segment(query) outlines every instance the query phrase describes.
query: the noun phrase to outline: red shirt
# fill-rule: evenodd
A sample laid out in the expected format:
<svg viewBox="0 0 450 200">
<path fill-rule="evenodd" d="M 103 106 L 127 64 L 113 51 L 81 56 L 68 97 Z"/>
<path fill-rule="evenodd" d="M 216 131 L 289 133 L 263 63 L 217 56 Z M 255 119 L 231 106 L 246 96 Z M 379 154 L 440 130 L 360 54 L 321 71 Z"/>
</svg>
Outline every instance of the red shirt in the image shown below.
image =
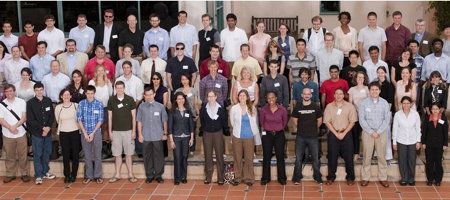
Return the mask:
<svg viewBox="0 0 450 200">
<path fill-rule="evenodd" d="M 411 32 L 408 28 L 402 25 L 401 24 L 397 30 L 395 30 L 393 23 L 391 26 L 387 27 L 385 31 L 386 33 L 387 40 L 386 45 L 386 61 L 392 62 L 391 63 L 391 64 L 398 60 L 401 55 L 402 51 L 404 50 L 407 45 L 407 44 L 410 39 Z"/>
<path fill-rule="evenodd" d="M 32 36 L 28 36 L 25 34 L 24 34 L 18 38 L 18 44 L 19 48 L 21 46 L 23 47 L 25 52 L 29 59 L 30 58 L 35 55 L 37 52 L 37 47 L 36 49 L 38 33 L 37 35 L 35 32 Z"/>
<path fill-rule="evenodd" d="M 228 79 L 229 79 L 230 74 L 228 64 L 226 61 L 220 58 L 218 58 L 217 61 L 219 63 L 218 72 L 220 74 Z M 200 69 L 200 79 L 202 79 L 209 74 L 208 63 L 211 59 L 209 57 L 201 62 Z"/>
<path fill-rule="evenodd" d="M 95 69 L 97 65 L 100 65 L 97 62 L 97 58 L 95 57 L 88 61 L 85 67 L 85 75 L 87 79 L 87 80 L 91 80 L 94 77 L 95 73 Z M 105 57 L 103 60 L 105 61 L 102 64 L 105 68 L 107 75 L 108 79 L 113 80 L 113 79 L 115 76 L 115 65 L 111 59 Z"/>
<path fill-rule="evenodd" d="M 282 105 L 278 105 L 278 109 L 273 114 L 270 108 L 269 104 L 266 104 L 266 105 L 262 107 L 260 112 L 259 114 L 259 118 L 261 126 L 264 131 L 283 131 L 288 121 L 288 115 L 287 111 Z"/>
<path fill-rule="evenodd" d="M 345 94 L 348 92 L 349 88 L 347 81 L 340 79 L 336 82 L 334 82 L 329 79 L 323 82 L 320 88 L 320 91 L 321 93 L 326 95 L 325 106 L 330 103 L 334 101 L 334 93 L 336 89 L 341 88 L 344 90 Z"/>
</svg>

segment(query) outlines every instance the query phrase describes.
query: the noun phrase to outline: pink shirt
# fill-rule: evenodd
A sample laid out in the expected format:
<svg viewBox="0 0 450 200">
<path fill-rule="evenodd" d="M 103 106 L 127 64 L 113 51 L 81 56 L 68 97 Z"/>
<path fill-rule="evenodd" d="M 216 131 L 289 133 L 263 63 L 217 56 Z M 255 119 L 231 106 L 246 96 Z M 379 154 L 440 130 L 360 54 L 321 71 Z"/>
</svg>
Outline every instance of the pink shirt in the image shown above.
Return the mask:
<svg viewBox="0 0 450 200">
<path fill-rule="evenodd" d="M 255 34 L 250 37 L 249 42 L 251 55 L 253 55 L 253 57 L 259 61 L 264 59 L 268 43 L 272 40 L 271 39 L 270 35 L 266 34 L 265 34 L 261 37 L 259 37 Z"/>
<path fill-rule="evenodd" d="M 91 80 L 94 77 L 95 73 L 96 66 L 100 64 L 97 63 L 97 59 L 98 58 L 94 57 L 87 62 L 85 69 L 85 75 L 87 79 L 87 80 Z M 113 80 L 113 79 L 115 76 L 115 65 L 111 59 L 105 57 L 102 64 L 105 68 L 108 79 Z"/>
</svg>

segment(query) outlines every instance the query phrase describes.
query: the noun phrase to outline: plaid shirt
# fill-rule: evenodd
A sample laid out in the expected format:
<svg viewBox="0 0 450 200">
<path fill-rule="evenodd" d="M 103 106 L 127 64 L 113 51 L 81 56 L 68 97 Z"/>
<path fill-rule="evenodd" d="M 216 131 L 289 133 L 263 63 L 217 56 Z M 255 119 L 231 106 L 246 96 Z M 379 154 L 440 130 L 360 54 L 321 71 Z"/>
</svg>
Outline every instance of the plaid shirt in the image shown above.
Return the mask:
<svg viewBox="0 0 450 200">
<path fill-rule="evenodd" d="M 364 132 L 371 134 L 376 133 L 380 134 L 386 131 L 389 127 L 391 116 L 390 107 L 386 100 L 380 97 L 375 102 L 373 98 L 368 97 L 368 98 L 363 99 L 360 103 L 358 111 L 359 122 Z"/>
<path fill-rule="evenodd" d="M 98 122 L 102 123 L 103 121 L 104 113 L 103 106 L 101 102 L 95 99 L 91 102 L 90 103 L 87 99 L 83 99 L 85 100 L 80 101 L 77 111 L 77 118 L 79 122 L 82 122 L 85 129 L 88 134 L 91 134 L 95 128 Z"/>
<path fill-rule="evenodd" d="M 208 75 L 203 78 L 200 82 L 199 90 L 200 92 L 199 97 L 200 95 L 200 100 L 203 102 L 208 102 L 207 97 L 207 92 L 211 90 L 212 90 L 216 91 L 218 95 L 217 98 L 217 102 L 222 106 L 224 106 L 224 103 L 227 98 L 228 90 L 228 86 L 227 79 L 223 76 L 219 74 L 217 74 L 214 80 L 211 75 Z"/>
</svg>

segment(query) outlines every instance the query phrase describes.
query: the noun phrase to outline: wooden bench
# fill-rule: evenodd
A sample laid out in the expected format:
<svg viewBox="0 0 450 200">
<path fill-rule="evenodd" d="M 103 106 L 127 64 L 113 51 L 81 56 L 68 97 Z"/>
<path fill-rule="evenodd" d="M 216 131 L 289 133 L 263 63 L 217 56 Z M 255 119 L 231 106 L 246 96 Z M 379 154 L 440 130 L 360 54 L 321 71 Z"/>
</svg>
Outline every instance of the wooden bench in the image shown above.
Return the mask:
<svg viewBox="0 0 450 200">
<path fill-rule="evenodd" d="M 283 23 L 287 24 L 290 29 L 290 34 L 296 39 L 297 39 L 299 34 L 299 30 L 298 23 L 299 23 L 298 16 L 289 18 L 290 17 L 258 17 L 252 16 L 251 26 L 252 34 L 252 35 L 257 32 L 256 29 L 256 23 L 260 21 L 264 22 L 265 24 L 265 32 L 273 37 L 279 36 L 278 35 L 278 30 L 281 23 Z"/>
</svg>

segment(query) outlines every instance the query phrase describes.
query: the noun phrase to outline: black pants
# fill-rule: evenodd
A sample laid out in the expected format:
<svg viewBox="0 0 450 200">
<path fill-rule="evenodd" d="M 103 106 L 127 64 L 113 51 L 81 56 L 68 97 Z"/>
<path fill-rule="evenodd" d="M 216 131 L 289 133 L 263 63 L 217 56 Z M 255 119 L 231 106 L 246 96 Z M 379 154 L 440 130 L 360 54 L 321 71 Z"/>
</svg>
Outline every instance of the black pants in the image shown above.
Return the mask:
<svg viewBox="0 0 450 200">
<path fill-rule="evenodd" d="M 425 150 L 426 158 L 426 172 L 427 180 L 430 181 L 434 182 L 439 183 L 442 181 L 443 173 L 442 159 L 443 155 L 443 151 L 442 147 L 440 147 L 436 148 L 427 146 Z"/>
<path fill-rule="evenodd" d="M 352 134 L 348 133 L 342 140 L 339 140 L 331 131 L 328 135 L 328 173 L 327 180 L 336 180 L 336 173 L 339 155 L 343 158 L 345 162 L 346 176 L 346 180 L 355 180 L 355 176 L 353 158 L 353 141 Z"/>
<path fill-rule="evenodd" d="M 189 151 L 189 137 L 181 138 L 174 137 L 175 149 L 173 150 L 174 162 L 174 180 L 177 181 L 181 181 L 187 179 L 187 162 Z"/>
<path fill-rule="evenodd" d="M 399 172 L 400 170 L 401 180 L 399 181 L 404 182 L 411 183 L 415 181 L 415 176 L 416 156 L 416 145 L 414 144 L 410 145 L 406 145 L 398 143 L 397 144 L 398 156 Z"/>
<path fill-rule="evenodd" d="M 355 124 L 352 129 L 351 131 L 353 146 L 353 154 L 355 154 L 355 155 L 360 153 L 360 139 L 361 137 L 362 129 L 359 123 L 357 122 L 355 122 Z"/>
<path fill-rule="evenodd" d="M 81 136 L 78 130 L 75 131 L 69 132 L 60 132 L 59 138 L 60 140 L 61 148 L 63 159 L 63 166 L 64 170 L 63 171 L 64 175 L 66 178 L 71 177 L 77 178 L 77 174 L 79 165 L 79 153 L 81 149 Z M 72 160 L 72 166 L 69 165 Z"/>
<path fill-rule="evenodd" d="M 267 181 L 271 180 L 271 169 L 270 171 L 272 152 L 273 148 L 275 148 L 275 153 L 277 161 L 277 173 L 278 181 L 286 181 L 285 162 L 285 157 L 284 159 L 285 154 L 284 150 L 285 144 L 285 136 L 284 131 L 279 131 L 277 132 L 266 132 L 266 135 L 262 135 L 263 158 L 263 169 L 262 176 L 261 180 L 265 180 Z"/>
<path fill-rule="evenodd" d="M 163 143 L 167 143 L 166 142 L 161 140 L 159 141 L 144 141 L 142 145 L 143 149 L 144 166 L 147 180 L 148 179 L 159 178 L 161 178 L 163 173 L 164 173 L 164 167 L 165 163 L 163 151 Z"/>
<path fill-rule="evenodd" d="M 197 140 L 196 141 L 197 136 L 196 138 L 197 130 L 196 132 L 197 125 L 197 121 L 194 121 L 194 132 L 193 136 L 194 138 L 192 146 L 189 147 L 189 151 L 191 152 L 195 152 L 196 148 L 196 144 Z"/>
</svg>

